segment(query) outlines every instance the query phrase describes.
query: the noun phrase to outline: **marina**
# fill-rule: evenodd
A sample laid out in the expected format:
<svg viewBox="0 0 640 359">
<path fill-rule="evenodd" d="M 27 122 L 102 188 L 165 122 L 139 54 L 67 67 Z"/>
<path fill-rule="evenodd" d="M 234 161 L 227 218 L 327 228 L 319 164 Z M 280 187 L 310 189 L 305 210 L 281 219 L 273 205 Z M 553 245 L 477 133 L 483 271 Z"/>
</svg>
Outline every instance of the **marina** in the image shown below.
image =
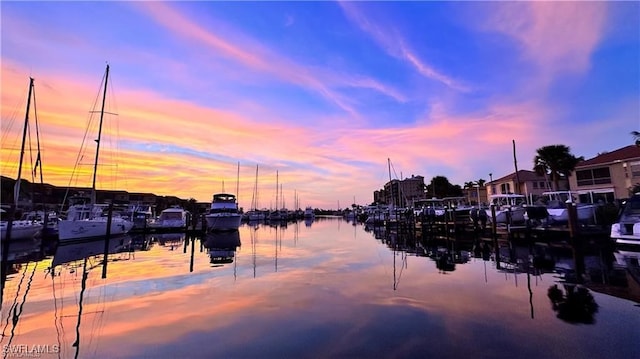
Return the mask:
<svg viewBox="0 0 640 359">
<path fill-rule="evenodd" d="M 0 359 L 15 358 L 467 358 L 493 359 L 640 358 L 640 210 L 639 51 L 640 2 L 162 2 L 13 2 L 2 5 L 3 29 L 0 164 Z"/>
<path fill-rule="evenodd" d="M 264 222 L 241 225 L 237 231 L 214 232 L 200 236 L 139 234 L 50 246 L 41 241 L 9 247 L 12 263 L 4 288 L 2 301 L 3 347 L 12 348 L 38 343 L 58 357 L 161 358 L 186 357 L 200 358 L 363 357 L 473 357 L 564 358 L 568 356 L 584 358 L 634 358 L 640 334 L 636 331 L 640 290 L 638 282 L 638 251 L 597 244 L 577 251 L 566 243 L 448 239 L 381 226 L 372 226 L 335 216 L 316 216 L 315 218 L 271 225 Z"/>
</svg>

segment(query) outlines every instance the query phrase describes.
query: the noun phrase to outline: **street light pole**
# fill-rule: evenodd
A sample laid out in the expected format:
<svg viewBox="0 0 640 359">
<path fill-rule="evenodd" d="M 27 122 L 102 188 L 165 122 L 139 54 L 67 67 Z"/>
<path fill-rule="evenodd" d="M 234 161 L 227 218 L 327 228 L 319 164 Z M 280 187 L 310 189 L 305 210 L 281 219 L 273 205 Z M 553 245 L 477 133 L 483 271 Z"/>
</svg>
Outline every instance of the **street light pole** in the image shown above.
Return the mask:
<svg viewBox="0 0 640 359">
<path fill-rule="evenodd" d="M 493 191 L 494 187 L 492 177 L 492 173 L 489 173 L 490 179 L 490 183 L 491 193 L 493 196 L 494 189 Z"/>
</svg>

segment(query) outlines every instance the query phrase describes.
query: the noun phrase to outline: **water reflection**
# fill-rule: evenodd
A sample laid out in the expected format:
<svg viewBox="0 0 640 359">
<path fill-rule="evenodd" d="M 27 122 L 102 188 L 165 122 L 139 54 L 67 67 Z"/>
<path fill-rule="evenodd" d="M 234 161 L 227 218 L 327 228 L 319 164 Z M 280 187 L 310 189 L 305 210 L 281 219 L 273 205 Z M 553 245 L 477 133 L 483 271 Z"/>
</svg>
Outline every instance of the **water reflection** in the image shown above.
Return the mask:
<svg viewBox="0 0 640 359">
<path fill-rule="evenodd" d="M 311 227 L 314 221 L 314 217 L 309 217 L 304 219 L 305 227 Z"/>
<path fill-rule="evenodd" d="M 609 273 L 622 270 L 621 263 L 638 263 L 627 252 L 619 264 L 605 248 L 583 250 L 584 284 L 573 283 L 577 269 L 573 250 L 554 245 L 424 238 L 409 231 L 366 228 L 359 224 L 345 227 L 343 219 L 318 218 L 309 228 L 300 221 L 287 226 L 243 225 L 238 232 L 216 233 L 206 237 L 178 239 L 172 251 L 169 238 L 140 250 L 147 238 L 131 237 L 131 243 L 109 242 L 108 281 L 100 277 L 105 242 L 69 247 L 39 260 L 26 262 L 8 279 L 1 323 L 6 326 L 1 344 L 53 344 L 61 346 L 60 357 L 172 358 L 177 357 L 422 357 L 426 356 L 463 357 L 472 351 L 477 357 L 564 358 L 568 352 L 577 357 L 632 358 L 639 335 L 629 330 L 637 316 L 637 306 L 619 293 L 633 287 L 633 277 L 626 277 L 627 288 L 619 277 Z M 229 251 L 231 263 L 212 263 L 210 253 L 219 250 Z M 592 323 L 575 327 L 566 323 Z M 574 302 L 587 311 L 576 311 Z M 194 303 L 207 303 L 194 310 Z"/>
<path fill-rule="evenodd" d="M 64 327 L 75 327 L 75 336 L 70 346 L 74 349 L 73 357 L 78 358 L 80 353 L 81 343 L 81 327 L 83 316 L 89 315 L 101 317 L 102 311 L 84 311 L 87 283 L 90 273 L 97 268 L 101 268 L 103 280 L 107 275 L 107 263 L 111 261 L 118 261 L 131 259 L 131 238 L 127 236 L 116 238 L 95 240 L 61 244 L 57 246 L 49 267 L 45 271 L 45 278 L 50 277 L 51 281 L 51 294 L 53 298 L 53 319 L 56 332 L 56 343 L 46 347 L 47 352 L 60 354 L 69 346 L 64 346 L 66 338 Z M 22 277 L 16 289 L 16 295 L 12 304 L 7 312 L 6 323 L 11 322 L 10 334 L 6 336 L 7 324 L 3 331 L 3 340 L 8 337 L 5 348 L 11 348 L 15 335 L 15 329 L 20 325 L 20 321 L 30 288 L 36 272 L 41 261 L 36 261 L 25 267 Z M 21 300 L 18 300 L 18 296 L 21 291 L 28 267 L 32 268 Z M 74 314 L 69 314 L 69 309 L 64 306 L 70 304 L 72 297 L 76 298 L 77 309 Z M 80 283 L 78 288 L 72 285 L 78 278 L 80 274 Z M 103 300 L 105 296 L 97 296 Z M 89 339 L 93 336 L 89 334 Z"/>
<path fill-rule="evenodd" d="M 168 248 L 170 250 L 174 250 L 180 247 L 184 244 L 186 237 L 186 233 L 160 233 L 151 235 L 152 241 L 157 242 L 160 246 Z"/>
<path fill-rule="evenodd" d="M 237 248 L 241 246 L 240 236 L 239 231 L 231 231 L 215 233 L 208 233 L 204 239 L 204 245 L 208 250 L 210 262 L 213 266 L 219 266 L 226 264 L 233 263 Z"/>
<path fill-rule="evenodd" d="M 51 264 L 52 275 L 56 275 L 56 270 L 60 271 L 65 268 L 71 271 L 80 266 L 80 262 L 89 261 L 89 267 L 85 270 L 91 270 L 96 267 L 107 264 L 108 261 L 103 261 L 106 254 L 108 260 L 112 261 L 130 258 L 129 254 L 133 251 L 130 246 L 132 239 L 130 236 L 121 236 L 108 239 L 101 239 L 68 243 L 63 243 L 58 245 Z M 127 255 L 115 257 L 107 255 L 117 253 L 124 253 Z M 81 265 L 86 267 L 85 262 Z"/>
<path fill-rule="evenodd" d="M 589 290 L 581 286 L 563 284 L 564 291 L 559 288 L 557 284 L 553 284 L 548 291 L 548 296 L 553 306 L 553 310 L 557 312 L 557 317 L 570 323 L 593 324 L 595 321 L 594 315 L 598 310 L 598 305 Z"/>
</svg>

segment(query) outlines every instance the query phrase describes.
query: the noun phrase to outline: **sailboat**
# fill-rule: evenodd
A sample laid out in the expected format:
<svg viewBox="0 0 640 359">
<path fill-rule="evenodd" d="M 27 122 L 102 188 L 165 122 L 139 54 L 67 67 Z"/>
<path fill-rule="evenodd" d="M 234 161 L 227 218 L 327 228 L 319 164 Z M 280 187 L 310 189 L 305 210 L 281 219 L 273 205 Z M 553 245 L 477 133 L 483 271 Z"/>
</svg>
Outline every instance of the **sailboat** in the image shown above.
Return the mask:
<svg viewBox="0 0 640 359">
<path fill-rule="evenodd" d="M 249 221 L 253 222 L 257 221 L 261 221 L 265 219 L 265 212 L 258 209 L 258 165 L 256 165 L 256 175 L 253 194 L 252 199 L 252 203 L 251 210 L 247 214 Z"/>
<path fill-rule="evenodd" d="M 279 202 L 279 197 L 278 199 L 279 192 L 278 175 L 278 171 L 276 171 L 276 191 L 275 210 L 271 212 L 270 213 L 269 217 L 270 221 L 274 222 L 279 221 L 283 219 L 279 209 L 278 210 Z"/>
<path fill-rule="evenodd" d="M 59 241 L 65 241 L 101 237 L 126 234 L 133 226 L 133 222 L 119 216 L 105 216 L 106 205 L 97 205 L 95 200 L 96 196 L 96 177 L 99 160 L 99 154 L 106 97 L 109 74 L 109 64 L 106 67 L 99 126 L 96 150 L 94 159 L 92 187 L 90 196 L 79 195 L 71 198 L 70 207 L 67 213 L 67 218 L 59 222 Z"/>
<path fill-rule="evenodd" d="M 6 239 L 20 240 L 23 239 L 33 239 L 35 235 L 41 231 L 44 227 L 41 222 L 30 220 L 15 220 L 12 218 L 0 220 L 0 238 L 3 242 Z M 20 187 L 26 138 L 29 121 L 29 117 L 31 101 L 33 95 L 34 83 L 34 79 L 30 77 L 29 89 L 23 132 L 20 156 L 20 160 L 18 168 L 18 174 L 14 189 L 14 198 L 16 207 L 17 207 L 20 191 Z M 5 215 L 5 211 L 0 209 L 3 215 Z"/>
</svg>

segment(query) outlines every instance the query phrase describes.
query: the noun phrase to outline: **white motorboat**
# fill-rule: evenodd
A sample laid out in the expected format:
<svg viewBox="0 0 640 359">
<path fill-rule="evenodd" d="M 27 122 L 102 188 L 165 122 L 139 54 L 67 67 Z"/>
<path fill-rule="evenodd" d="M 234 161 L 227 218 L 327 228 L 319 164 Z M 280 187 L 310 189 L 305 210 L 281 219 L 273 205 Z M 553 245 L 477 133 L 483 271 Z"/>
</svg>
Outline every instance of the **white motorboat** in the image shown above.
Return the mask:
<svg viewBox="0 0 640 359">
<path fill-rule="evenodd" d="M 224 231 L 237 230 L 241 224 L 242 216 L 239 212 L 236 197 L 235 195 L 227 193 L 217 193 L 219 194 L 214 194 L 209 213 L 205 215 L 208 229 L 212 231 Z"/>
<path fill-rule="evenodd" d="M 311 219 L 315 217 L 315 214 L 313 209 L 311 206 L 307 206 L 305 209 L 303 216 L 306 219 Z"/>
<path fill-rule="evenodd" d="M 640 245 L 640 194 L 636 194 L 627 200 L 621 213 L 617 223 L 614 223 L 611 227 L 611 239 L 620 244 L 629 244 Z"/>
<path fill-rule="evenodd" d="M 552 222 L 562 222 L 560 223 L 568 222 L 569 218 L 569 211 L 567 207 L 567 202 L 570 201 L 575 204 L 577 212 L 577 218 L 580 223 L 590 222 L 594 222 L 596 205 L 595 204 L 579 203 L 575 203 L 576 196 L 570 191 L 551 191 L 549 192 L 544 192 L 542 195 L 547 197 L 548 200 L 545 206 L 549 215 L 549 220 Z"/>
<path fill-rule="evenodd" d="M 526 198 L 524 195 L 514 194 L 498 194 L 490 196 L 491 203 L 495 208 L 495 220 L 496 224 L 507 224 L 520 223 L 525 221 L 525 213 L 526 211 L 524 206 Z M 485 209 L 489 221 L 492 221 L 492 208 Z"/>
<path fill-rule="evenodd" d="M 367 217 L 364 224 L 372 226 L 377 226 L 384 225 L 386 219 L 387 209 L 382 206 L 378 205 L 373 205 L 365 207 L 365 213 Z"/>
<path fill-rule="evenodd" d="M 179 206 L 175 206 L 162 210 L 158 218 L 151 226 L 158 228 L 183 228 L 187 226 L 189 217 L 189 212 Z"/>
</svg>

